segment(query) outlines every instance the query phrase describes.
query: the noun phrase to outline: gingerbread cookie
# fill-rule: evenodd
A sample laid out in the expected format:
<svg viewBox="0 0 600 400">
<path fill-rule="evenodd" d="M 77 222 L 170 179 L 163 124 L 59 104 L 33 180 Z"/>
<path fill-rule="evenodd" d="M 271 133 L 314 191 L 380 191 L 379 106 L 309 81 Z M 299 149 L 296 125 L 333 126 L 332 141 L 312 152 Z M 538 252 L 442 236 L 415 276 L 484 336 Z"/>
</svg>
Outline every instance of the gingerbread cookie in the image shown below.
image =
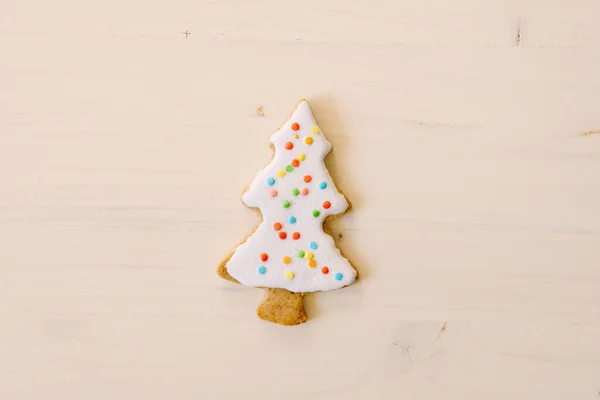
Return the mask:
<svg viewBox="0 0 600 400">
<path fill-rule="evenodd" d="M 343 256 L 330 235 L 324 229 L 324 223 L 333 216 L 346 212 L 351 205 L 335 185 L 324 164 L 324 158 L 332 149 L 332 145 L 324 136 L 317 124 L 307 101 L 302 99 L 292 116 L 270 139 L 275 151 L 274 158 L 256 177 L 242 196 L 242 201 L 246 206 L 260 210 L 263 218 L 256 230 L 223 261 L 218 270 L 220 276 L 247 286 L 268 288 L 265 299 L 259 306 L 257 313 L 260 318 L 284 325 L 295 325 L 305 322 L 307 318 L 302 305 L 303 293 L 338 289 L 351 284 L 357 279 L 357 272 L 348 260 Z"/>
</svg>

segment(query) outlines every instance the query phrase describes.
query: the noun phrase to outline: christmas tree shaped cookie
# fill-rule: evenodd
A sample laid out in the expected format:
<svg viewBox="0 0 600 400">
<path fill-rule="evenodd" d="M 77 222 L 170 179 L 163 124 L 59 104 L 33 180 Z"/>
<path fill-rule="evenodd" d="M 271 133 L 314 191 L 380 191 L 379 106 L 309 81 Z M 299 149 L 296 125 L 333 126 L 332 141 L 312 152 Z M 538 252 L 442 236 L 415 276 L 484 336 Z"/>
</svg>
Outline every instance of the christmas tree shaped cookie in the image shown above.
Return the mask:
<svg viewBox="0 0 600 400">
<path fill-rule="evenodd" d="M 257 176 L 241 198 L 246 206 L 260 210 L 263 218 L 256 230 L 223 261 L 218 270 L 219 276 L 247 286 L 267 288 L 266 296 L 257 311 L 259 318 L 285 325 L 295 325 L 306 321 L 306 315 L 302 303 L 304 293 L 337 289 L 351 284 L 357 279 L 357 272 L 337 247 L 332 237 L 324 230 L 323 225 L 328 218 L 346 212 L 350 205 L 346 198 L 336 187 L 324 164 L 324 159 L 333 147 L 324 136 L 317 124 L 307 101 L 303 100 L 299 103 L 291 118 L 269 139 L 275 151 L 274 158 Z"/>
</svg>

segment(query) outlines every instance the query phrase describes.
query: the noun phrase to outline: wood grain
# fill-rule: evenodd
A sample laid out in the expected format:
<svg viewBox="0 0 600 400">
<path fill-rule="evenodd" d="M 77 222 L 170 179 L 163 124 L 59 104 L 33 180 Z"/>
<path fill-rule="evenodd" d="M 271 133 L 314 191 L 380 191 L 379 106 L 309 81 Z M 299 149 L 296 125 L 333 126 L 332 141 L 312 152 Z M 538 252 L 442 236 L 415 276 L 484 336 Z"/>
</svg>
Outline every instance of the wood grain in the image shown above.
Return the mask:
<svg viewBox="0 0 600 400">
<path fill-rule="evenodd" d="M 584 135 L 599 130 L 600 6 L 596 0 L 550 1 L 371 1 L 169 1 L 107 0 L 102 2 L 2 0 L 0 10 L 0 399 L 137 399 L 307 399 L 600 399 L 600 135 Z M 258 217 L 239 202 L 240 192 L 271 157 L 267 140 L 303 96 L 309 99 L 322 128 L 336 149 L 326 162 L 335 180 L 354 205 L 351 213 L 333 222 L 330 230 L 362 276 L 356 285 L 334 292 L 306 295 L 308 322 L 296 327 L 281 327 L 258 320 L 254 311 L 264 292 L 223 281 L 214 274 L 219 261 L 254 227 Z"/>
</svg>

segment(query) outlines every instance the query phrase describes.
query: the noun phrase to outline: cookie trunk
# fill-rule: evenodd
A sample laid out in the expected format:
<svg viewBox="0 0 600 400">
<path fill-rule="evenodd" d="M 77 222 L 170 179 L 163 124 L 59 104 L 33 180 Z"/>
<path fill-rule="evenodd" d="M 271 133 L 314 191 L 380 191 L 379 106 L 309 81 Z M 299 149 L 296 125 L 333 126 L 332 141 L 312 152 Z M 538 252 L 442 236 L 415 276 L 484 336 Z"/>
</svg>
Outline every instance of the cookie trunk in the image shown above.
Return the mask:
<svg viewBox="0 0 600 400">
<path fill-rule="evenodd" d="M 303 294 L 291 292 L 285 289 L 275 288 L 268 288 L 264 298 L 258 307 L 257 312 L 258 317 L 264 320 L 275 323 L 288 326 L 297 325 L 306 322 L 307 316 L 303 306 Z"/>
</svg>

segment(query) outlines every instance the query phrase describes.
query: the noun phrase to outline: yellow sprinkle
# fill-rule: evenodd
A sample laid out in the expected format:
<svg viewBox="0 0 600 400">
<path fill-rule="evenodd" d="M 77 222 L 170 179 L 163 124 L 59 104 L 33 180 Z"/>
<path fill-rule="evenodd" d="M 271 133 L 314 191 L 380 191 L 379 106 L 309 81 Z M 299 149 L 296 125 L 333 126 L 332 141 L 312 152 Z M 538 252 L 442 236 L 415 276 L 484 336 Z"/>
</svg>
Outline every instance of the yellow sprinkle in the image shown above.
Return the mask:
<svg viewBox="0 0 600 400">
<path fill-rule="evenodd" d="M 288 256 L 284 256 L 283 259 L 284 264 L 289 264 L 291 262 L 291 258 Z"/>
<path fill-rule="evenodd" d="M 305 143 L 309 145 L 311 145 L 313 142 L 313 138 L 311 137 L 306 137 L 305 139 Z"/>
<path fill-rule="evenodd" d="M 292 279 L 293 279 L 295 275 L 294 272 L 290 271 L 287 271 L 286 274 L 286 278 L 291 280 Z"/>
<path fill-rule="evenodd" d="M 314 268 L 316 266 L 316 262 L 313 258 L 312 260 L 310 260 L 308 264 L 310 266 L 308 267 Z"/>
<path fill-rule="evenodd" d="M 313 126 L 311 130 L 313 134 L 318 134 L 319 132 L 319 128 L 317 126 Z"/>
<path fill-rule="evenodd" d="M 286 171 L 283 169 L 282 169 L 278 171 L 278 175 L 281 177 L 284 177 L 286 175 Z"/>
<path fill-rule="evenodd" d="M 304 161 L 305 159 L 305 155 L 304 153 L 300 153 L 297 158 L 299 159 L 297 160 Z"/>
<path fill-rule="evenodd" d="M 314 256 L 314 254 L 310 252 L 307 252 L 305 255 L 305 257 L 309 260 L 311 260 Z"/>
</svg>

